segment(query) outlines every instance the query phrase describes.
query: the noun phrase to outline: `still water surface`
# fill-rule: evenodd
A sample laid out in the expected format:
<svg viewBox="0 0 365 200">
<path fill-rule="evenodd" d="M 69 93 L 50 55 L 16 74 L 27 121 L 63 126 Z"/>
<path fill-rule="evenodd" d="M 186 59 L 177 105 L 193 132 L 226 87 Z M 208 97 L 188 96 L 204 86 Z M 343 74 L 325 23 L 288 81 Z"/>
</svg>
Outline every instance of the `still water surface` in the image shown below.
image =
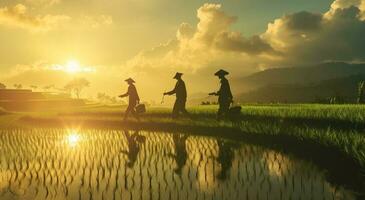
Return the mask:
<svg viewBox="0 0 365 200">
<path fill-rule="evenodd" d="M 56 129 L 34 129 L 30 130 L 0 130 L 0 200 L 21 199 L 63 199 L 103 199 L 107 200 L 116 199 L 239 199 L 354 199 L 353 193 L 338 186 L 335 186 L 326 181 L 324 174 L 312 164 L 281 153 L 258 146 L 234 142 L 215 138 L 153 132 Z"/>
</svg>

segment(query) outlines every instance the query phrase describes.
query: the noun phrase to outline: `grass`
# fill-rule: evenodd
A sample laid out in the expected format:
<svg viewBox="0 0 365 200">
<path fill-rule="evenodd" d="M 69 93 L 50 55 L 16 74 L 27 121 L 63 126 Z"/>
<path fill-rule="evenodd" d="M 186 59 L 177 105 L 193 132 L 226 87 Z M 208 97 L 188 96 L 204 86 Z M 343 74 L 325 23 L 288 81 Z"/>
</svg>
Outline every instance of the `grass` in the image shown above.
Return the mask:
<svg viewBox="0 0 365 200">
<path fill-rule="evenodd" d="M 209 135 L 244 140 L 282 151 L 293 153 L 299 157 L 311 160 L 324 169 L 328 170 L 329 177 L 339 184 L 345 184 L 359 192 L 365 191 L 365 180 L 364 176 L 365 162 L 365 138 L 364 134 L 365 126 L 365 106 L 359 105 L 329 105 L 311 104 L 289 105 L 276 104 L 270 105 L 243 105 L 242 116 L 234 123 L 227 121 L 215 121 L 216 106 L 201 106 L 188 109 L 191 114 L 189 118 L 183 118 L 178 120 L 170 119 L 170 108 L 149 108 L 147 113 L 138 121 L 132 119 L 122 123 L 122 113 L 123 107 L 113 106 L 87 106 L 65 111 L 58 111 L 35 113 L 16 113 L 0 116 L 0 127 L 5 128 L 17 127 L 50 126 L 80 126 L 94 128 L 116 129 L 125 128 L 168 131 L 173 132 L 185 132 L 203 135 Z"/>
</svg>

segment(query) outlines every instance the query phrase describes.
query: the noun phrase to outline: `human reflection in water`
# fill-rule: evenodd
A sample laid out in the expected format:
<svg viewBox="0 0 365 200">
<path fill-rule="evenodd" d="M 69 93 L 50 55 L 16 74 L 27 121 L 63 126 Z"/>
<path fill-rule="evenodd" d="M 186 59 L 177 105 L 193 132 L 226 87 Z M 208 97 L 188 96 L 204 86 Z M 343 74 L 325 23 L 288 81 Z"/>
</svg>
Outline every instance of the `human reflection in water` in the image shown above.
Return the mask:
<svg viewBox="0 0 365 200">
<path fill-rule="evenodd" d="M 238 144 L 231 141 L 224 140 L 222 139 L 218 139 L 217 142 L 218 142 L 219 152 L 217 159 L 217 162 L 220 163 L 221 167 L 221 170 L 217 176 L 218 179 L 223 181 L 226 180 L 228 171 L 229 170 L 231 169 L 233 160 L 234 158 L 234 149 L 238 148 L 239 146 Z"/>
<path fill-rule="evenodd" d="M 132 134 L 129 133 L 129 131 L 124 131 L 125 135 L 127 139 L 128 148 L 128 152 L 124 151 L 121 152 L 125 154 L 126 154 L 128 158 L 127 167 L 132 168 L 137 159 L 139 151 L 140 151 L 141 147 L 145 142 L 145 136 L 140 135 L 139 132 L 140 131 L 136 131 Z"/>
<path fill-rule="evenodd" d="M 173 135 L 173 139 L 175 146 L 175 155 L 173 155 L 174 159 L 176 160 L 177 166 L 174 170 L 176 174 L 181 175 L 182 171 L 182 169 L 185 165 L 187 160 L 188 154 L 186 148 L 186 141 L 188 137 L 188 135 L 180 134 L 175 134 Z"/>
</svg>

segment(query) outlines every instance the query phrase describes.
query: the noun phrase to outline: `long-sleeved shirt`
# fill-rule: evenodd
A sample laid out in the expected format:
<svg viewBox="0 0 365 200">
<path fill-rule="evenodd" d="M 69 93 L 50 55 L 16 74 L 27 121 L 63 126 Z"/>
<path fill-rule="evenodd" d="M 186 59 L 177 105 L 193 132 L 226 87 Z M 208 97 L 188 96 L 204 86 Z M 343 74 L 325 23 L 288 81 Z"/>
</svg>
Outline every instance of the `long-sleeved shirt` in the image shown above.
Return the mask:
<svg viewBox="0 0 365 200">
<path fill-rule="evenodd" d="M 129 84 L 128 91 L 124 94 L 119 97 L 125 97 L 129 96 L 129 104 L 134 103 L 138 103 L 136 102 L 140 100 L 135 85 L 131 84 L 130 86 Z"/>
<path fill-rule="evenodd" d="M 187 96 L 187 92 L 185 84 L 183 80 L 178 80 L 176 84 L 174 89 L 171 91 L 166 93 L 169 95 L 176 94 L 176 98 L 179 99 L 185 99 L 186 101 Z"/>
<path fill-rule="evenodd" d="M 222 78 L 224 79 L 221 79 L 221 85 L 220 89 L 217 93 L 218 97 L 219 95 L 218 101 L 221 102 L 228 102 L 232 101 L 233 97 L 228 80 L 226 78 Z"/>
</svg>

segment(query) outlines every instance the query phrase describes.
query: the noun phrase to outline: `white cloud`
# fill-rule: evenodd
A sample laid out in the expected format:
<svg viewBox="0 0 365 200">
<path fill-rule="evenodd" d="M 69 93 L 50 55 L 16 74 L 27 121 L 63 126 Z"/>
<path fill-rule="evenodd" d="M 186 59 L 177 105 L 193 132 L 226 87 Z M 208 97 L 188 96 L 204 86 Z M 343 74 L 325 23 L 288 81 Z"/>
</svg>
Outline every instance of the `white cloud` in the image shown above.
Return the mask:
<svg viewBox="0 0 365 200">
<path fill-rule="evenodd" d="M 177 31 L 176 38 L 166 43 L 147 51 L 143 51 L 134 58 L 128 62 L 126 67 L 142 70 L 149 68 L 154 68 L 178 70 L 188 70 L 191 72 L 208 67 L 216 67 L 224 65 L 224 60 L 228 60 L 232 68 L 236 67 L 240 68 L 246 64 L 251 63 L 249 59 L 253 57 L 260 59 L 264 59 L 268 54 L 272 54 L 273 50 L 268 43 L 264 41 L 258 36 L 247 38 L 238 32 L 234 32 L 230 30 L 231 25 L 237 20 L 236 17 L 229 16 L 221 10 L 221 4 L 205 4 L 196 12 L 199 22 L 195 28 L 188 23 L 182 23 Z M 248 64 L 246 69 L 240 69 L 240 71 L 253 71 L 257 66 L 253 65 L 248 67 Z"/>
<path fill-rule="evenodd" d="M 60 0 L 25 0 L 25 2 L 33 5 L 40 6 L 50 6 L 58 4 L 62 1 Z"/>
<path fill-rule="evenodd" d="M 359 9 L 360 11 L 358 15 L 361 20 L 365 20 L 365 0 L 335 0 L 331 5 L 331 7 L 329 11 L 323 15 L 327 18 L 331 18 L 334 15 L 337 10 L 346 9 L 350 8 L 351 7 L 355 7 Z"/>
<path fill-rule="evenodd" d="M 0 8 L 0 25 L 4 25 L 10 27 L 15 27 L 24 29 L 28 30 L 32 32 L 45 32 L 49 31 L 53 29 L 62 28 L 69 28 L 73 29 L 78 28 L 92 28 L 94 29 L 112 25 L 113 24 L 113 20 L 112 16 L 102 14 L 93 16 L 85 15 L 75 17 L 71 18 L 70 16 L 66 15 L 51 15 L 53 14 L 39 15 L 30 13 L 28 7 L 23 4 L 18 4 L 11 7 L 4 7 Z"/>
<path fill-rule="evenodd" d="M 223 67 L 240 74 L 246 74 L 263 68 L 263 66 L 270 67 L 315 63 L 333 60 L 338 60 L 352 62 L 365 60 L 365 38 L 361 35 L 365 35 L 365 22 L 361 20 L 361 6 L 364 1 L 354 0 L 350 2 L 338 0 L 331 5 L 331 16 L 327 13 L 315 13 L 304 11 L 285 15 L 269 24 L 267 29 L 263 34 L 246 37 L 239 32 L 231 30 L 231 27 L 238 19 L 223 12 L 220 4 L 205 4 L 197 10 L 197 16 L 199 21 L 196 27 L 186 23 L 180 25 L 175 38 L 166 43 L 147 51 L 143 51 L 122 67 L 142 71 L 149 68 L 175 71 L 184 70 L 192 73 L 210 68 Z"/>
<path fill-rule="evenodd" d="M 37 32 L 42 31 L 48 31 L 58 26 L 62 23 L 71 19 L 69 16 L 63 15 L 31 15 L 28 11 L 27 7 L 22 4 L 18 4 L 12 7 L 6 7 L 0 8 L 0 24 L 27 29 L 28 30 Z"/>
<path fill-rule="evenodd" d="M 299 65 L 305 63 L 315 63 L 327 61 L 337 61 L 337 60 L 349 62 L 360 61 L 365 61 L 365 38 L 362 36 L 365 35 L 365 21 L 361 21 L 361 9 L 351 4 L 341 4 L 342 1 L 336 1 L 332 4 L 331 11 L 324 14 L 306 12 L 302 12 L 286 15 L 270 24 L 266 32 L 262 36 L 273 48 L 283 53 L 283 57 L 282 64 Z"/>
<path fill-rule="evenodd" d="M 87 27 L 94 28 L 99 28 L 104 26 L 108 26 L 113 24 L 113 19 L 111 16 L 107 15 L 89 16 L 85 15 L 84 16 L 83 15 L 79 21 L 81 22 L 79 23 Z"/>
</svg>

